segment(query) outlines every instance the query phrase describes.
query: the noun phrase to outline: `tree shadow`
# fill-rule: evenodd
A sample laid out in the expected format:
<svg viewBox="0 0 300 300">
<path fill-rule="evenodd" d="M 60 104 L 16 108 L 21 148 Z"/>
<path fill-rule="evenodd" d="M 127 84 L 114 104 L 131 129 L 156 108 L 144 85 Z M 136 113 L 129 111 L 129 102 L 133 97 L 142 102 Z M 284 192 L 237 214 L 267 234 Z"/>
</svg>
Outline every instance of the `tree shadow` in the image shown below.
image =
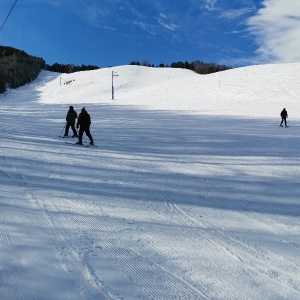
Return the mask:
<svg viewBox="0 0 300 300">
<path fill-rule="evenodd" d="M 300 144 L 297 130 L 292 128 L 285 129 L 274 126 L 272 120 L 229 117 L 225 116 L 216 117 L 186 114 L 177 112 L 155 111 L 112 105 L 93 105 L 91 131 L 98 148 L 81 148 L 65 145 L 63 141 L 46 133 L 54 133 L 65 112 L 65 106 L 47 106 L 44 112 L 39 104 L 36 108 L 37 114 L 28 133 L 17 123 L 14 129 L 15 120 L 19 115 L 18 111 L 10 113 L 10 119 L 1 116 L 2 121 L 7 121 L 9 128 L 2 139 L 2 151 L 16 153 L 8 156 L 14 169 L 8 169 L 0 174 L 2 184 L 13 187 L 19 172 L 23 177 L 18 179 L 32 188 L 59 192 L 74 192 L 79 196 L 89 195 L 100 201 L 103 197 L 111 200 L 164 202 L 168 201 L 179 204 L 236 211 L 252 210 L 265 214 L 292 216 L 300 216 L 298 177 L 300 168 L 300 163 L 298 151 Z M 23 121 L 29 115 L 33 118 L 34 110 L 30 107 L 24 109 L 26 117 L 22 116 Z M 52 122 L 44 122 L 51 116 Z"/>
</svg>

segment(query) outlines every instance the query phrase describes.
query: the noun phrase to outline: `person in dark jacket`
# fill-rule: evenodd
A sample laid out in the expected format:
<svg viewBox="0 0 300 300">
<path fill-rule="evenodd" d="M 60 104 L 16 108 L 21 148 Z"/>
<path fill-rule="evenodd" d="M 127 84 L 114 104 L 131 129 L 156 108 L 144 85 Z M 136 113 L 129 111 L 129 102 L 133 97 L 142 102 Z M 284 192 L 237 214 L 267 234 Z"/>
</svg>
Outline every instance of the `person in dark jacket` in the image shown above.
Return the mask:
<svg viewBox="0 0 300 300">
<path fill-rule="evenodd" d="M 70 106 L 66 118 L 66 122 L 65 132 L 64 136 L 66 137 L 68 136 L 69 128 L 71 127 L 73 132 L 73 136 L 71 137 L 78 137 L 77 132 L 75 128 L 75 125 L 77 117 L 77 113 L 74 109 L 73 106 Z"/>
<path fill-rule="evenodd" d="M 90 116 L 86 110 L 85 107 L 83 107 L 80 114 L 79 115 L 77 121 L 77 128 L 79 128 L 79 139 L 77 143 L 78 144 L 82 145 L 82 138 L 84 131 L 90 140 L 90 144 L 93 145 L 94 145 L 93 138 L 90 132 L 91 119 Z"/>
<path fill-rule="evenodd" d="M 281 123 L 280 124 L 281 127 L 283 127 L 283 122 L 285 123 L 285 127 L 287 127 L 287 123 L 286 118 L 287 120 L 288 116 L 286 109 L 285 108 L 281 111 L 280 115 L 282 119 Z"/>
</svg>

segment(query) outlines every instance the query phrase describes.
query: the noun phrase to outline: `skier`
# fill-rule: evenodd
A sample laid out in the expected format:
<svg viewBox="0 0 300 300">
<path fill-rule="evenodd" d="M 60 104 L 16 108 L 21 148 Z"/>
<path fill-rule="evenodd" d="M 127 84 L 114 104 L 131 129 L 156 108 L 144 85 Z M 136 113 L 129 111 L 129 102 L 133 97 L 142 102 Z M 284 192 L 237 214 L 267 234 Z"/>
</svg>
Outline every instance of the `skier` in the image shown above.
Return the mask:
<svg viewBox="0 0 300 300">
<path fill-rule="evenodd" d="M 91 120 L 90 116 L 86 110 L 84 106 L 81 110 L 81 112 L 78 117 L 77 122 L 77 128 L 79 128 L 80 126 L 79 133 L 79 139 L 77 143 L 75 144 L 79 144 L 82 145 L 82 138 L 84 131 L 90 140 L 90 144 L 93 145 L 94 145 L 93 139 L 91 134 L 90 131 Z"/>
<path fill-rule="evenodd" d="M 289 117 L 288 116 L 286 109 L 285 108 L 281 111 L 280 115 L 282 119 L 280 125 L 282 128 L 283 126 L 283 122 L 285 123 L 285 127 L 289 127 L 287 125 L 287 121 L 285 120 Z"/>
<path fill-rule="evenodd" d="M 69 128 L 71 127 L 73 132 L 73 136 L 71 137 L 78 137 L 77 132 L 75 128 L 75 124 L 77 117 L 77 113 L 74 109 L 73 106 L 70 106 L 66 118 L 66 124 L 64 137 L 66 137 L 68 136 Z"/>
</svg>

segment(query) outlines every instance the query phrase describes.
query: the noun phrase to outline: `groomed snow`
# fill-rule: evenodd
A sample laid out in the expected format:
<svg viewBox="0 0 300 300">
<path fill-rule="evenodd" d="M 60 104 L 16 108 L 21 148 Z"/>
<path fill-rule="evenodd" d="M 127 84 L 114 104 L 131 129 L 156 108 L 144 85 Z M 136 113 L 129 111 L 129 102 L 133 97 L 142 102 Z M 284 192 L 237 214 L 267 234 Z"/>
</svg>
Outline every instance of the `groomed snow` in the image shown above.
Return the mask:
<svg viewBox="0 0 300 300">
<path fill-rule="evenodd" d="M 123 66 L 70 74 L 61 74 L 42 71 L 35 82 L 1 96 L 0 117 L 1 126 L 0 151 L 0 300 L 104 299 L 179 300 L 212 299 L 281 299 L 300 300 L 300 155 L 300 64 L 283 64 L 246 67 L 204 76 L 187 70 Z M 85 147 L 69 145 L 61 138 L 69 105 L 73 105 L 78 114 L 84 105 L 92 118 L 91 132 L 98 147 Z M 278 128 L 280 111 L 285 107 L 289 115 L 289 128 Z M 112 70 L 115 90 L 115 99 L 112 101 Z"/>
</svg>

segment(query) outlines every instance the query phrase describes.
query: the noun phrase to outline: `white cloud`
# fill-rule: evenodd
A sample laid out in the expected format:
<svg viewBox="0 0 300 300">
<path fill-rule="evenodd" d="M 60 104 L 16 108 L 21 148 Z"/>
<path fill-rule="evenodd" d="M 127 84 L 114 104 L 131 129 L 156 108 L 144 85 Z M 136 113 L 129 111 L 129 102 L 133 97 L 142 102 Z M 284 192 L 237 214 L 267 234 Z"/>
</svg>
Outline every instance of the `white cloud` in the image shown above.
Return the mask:
<svg viewBox="0 0 300 300">
<path fill-rule="evenodd" d="M 290 63 L 291 62 L 300 62 L 300 0 L 263 0 L 263 8 L 260 9 L 256 15 L 249 18 L 246 24 L 249 26 L 249 30 L 254 36 L 259 47 L 257 51 L 259 58 L 262 62 Z"/>
<path fill-rule="evenodd" d="M 166 15 L 167 14 L 159 13 L 158 23 L 165 28 L 172 31 L 175 31 L 176 27 L 177 29 L 178 27 L 176 24 L 172 23 L 167 23 L 167 19 L 168 19 Z"/>
<path fill-rule="evenodd" d="M 203 0 L 204 2 L 204 7 L 210 11 L 216 10 L 215 9 L 215 5 L 217 4 L 218 0 Z"/>
<path fill-rule="evenodd" d="M 157 34 L 155 33 L 156 31 L 153 25 L 143 22 L 133 21 L 133 24 L 143 30 L 153 35 Z"/>
<path fill-rule="evenodd" d="M 165 28 L 172 31 L 176 31 L 175 30 L 178 26 L 176 24 L 172 23 L 168 24 L 161 19 L 158 20 L 158 21 L 160 25 L 161 25 Z"/>
<path fill-rule="evenodd" d="M 221 18 L 226 18 L 224 19 L 232 20 L 242 16 L 253 11 L 253 8 L 248 8 L 246 7 L 244 8 L 232 10 L 227 10 L 223 11 L 220 15 Z"/>
</svg>

